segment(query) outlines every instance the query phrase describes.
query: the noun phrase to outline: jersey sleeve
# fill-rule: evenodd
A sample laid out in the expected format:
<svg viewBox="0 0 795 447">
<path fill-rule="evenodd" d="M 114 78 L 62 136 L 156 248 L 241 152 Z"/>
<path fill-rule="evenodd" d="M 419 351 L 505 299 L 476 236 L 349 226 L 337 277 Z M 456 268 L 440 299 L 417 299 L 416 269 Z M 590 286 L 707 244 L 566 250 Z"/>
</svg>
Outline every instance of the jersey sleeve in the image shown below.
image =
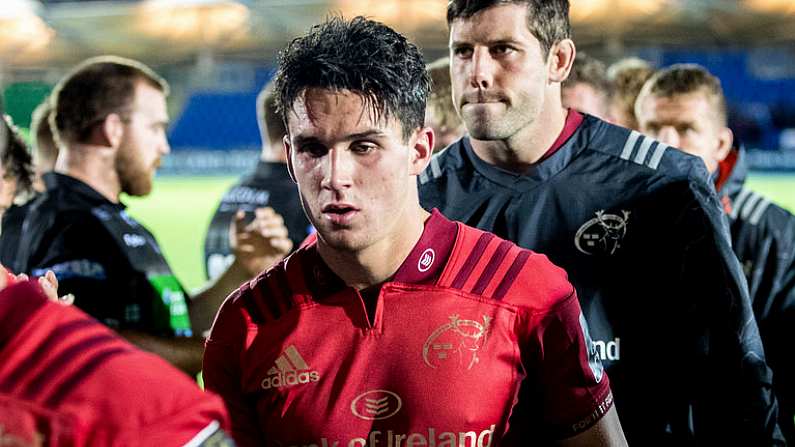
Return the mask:
<svg viewBox="0 0 795 447">
<path fill-rule="evenodd" d="M 137 272 L 128 265 L 126 256 L 109 233 L 97 220 L 87 216 L 79 217 L 73 216 L 54 228 L 29 259 L 27 272 L 33 276 L 43 276 L 48 269 L 54 271 L 59 282 L 59 293 L 63 295 L 72 293 L 75 297 L 74 305 L 113 329 L 120 330 L 137 330 L 160 336 L 170 336 L 174 334 L 170 328 L 167 308 L 161 304 L 144 274 Z"/>
<path fill-rule="evenodd" d="M 571 290 L 570 295 L 548 312 L 530 314 L 525 320 L 526 327 L 530 329 L 523 351 L 523 360 L 528 370 L 528 378 L 534 381 L 534 387 L 523 387 L 521 399 L 534 399 L 540 404 L 529 417 L 540 419 L 547 437 L 554 439 L 561 439 L 573 436 L 591 427 L 611 408 L 613 400 L 608 378 L 591 340 L 588 328 L 575 293 Z M 520 424 L 537 423 L 537 421 L 511 421 Z"/>
<path fill-rule="evenodd" d="M 7 420 L 4 405 L 14 410 L 18 423 L 36 423 L 33 427 L 62 437 L 46 436 L 49 441 L 57 439 L 59 445 L 135 445 L 180 446 L 194 439 L 204 439 L 199 435 L 228 428 L 228 417 L 220 397 L 201 391 L 193 380 L 156 355 L 140 350 L 78 309 L 48 301 L 36 283 L 24 282 L 0 291 L 0 314 L 12 305 L 16 332 L 14 338 L 0 345 L 0 425 Z"/>
<path fill-rule="evenodd" d="M 692 170 L 690 177 L 691 201 L 684 200 L 682 211 L 671 230 L 672 234 L 680 235 L 675 249 L 681 256 L 678 281 L 672 281 L 678 288 L 671 291 L 683 304 L 681 314 L 685 323 L 681 331 L 690 332 L 701 342 L 694 348 L 697 361 L 688 371 L 693 389 L 688 391 L 695 435 L 709 444 L 776 445 L 784 444 L 776 421 L 777 407 L 772 388 L 772 374 L 766 363 L 758 326 L 752 311 L 747 284 L 738 261 L 731 248 L 728 226 L 714 190 L 707 182 L 704 168 L 700 165 Z"/>
<path fill-rule="evenodd" d="M 755 291 L 752 287 L 752 301 L 754 312 L 757 318 L 767 360 L 772 370 L 775 392 L 779 405 L 779 421 L 783 434 L 789 443 L 795 443 L 795 359 L 792 353 L 791 341 L 795 339 L 795 217 L 781 208 L 776 207 L 770 210 L 758 227 L 765 231 L 755 245 L 759 251 L 750 273 L 757 283 Z"/>
<path fill-rule="evenodd" d="M 247 337 L 247 330 L 251 322 L 240 302 L 245 292 L 238 290 L 228 297 L 218 313 L 206 343 L 203 361 L 203 376 L 206 389 L 221 396 L 230 414 L 232 435 L 239 446 L 255 446 L 262 445 L 264 440 L 257 426 L 256 410 L 251 400 L 245 396 L 243 388 L 243 372 L 241 366 L 241 356 L 245 348 Z"/>
</svg>

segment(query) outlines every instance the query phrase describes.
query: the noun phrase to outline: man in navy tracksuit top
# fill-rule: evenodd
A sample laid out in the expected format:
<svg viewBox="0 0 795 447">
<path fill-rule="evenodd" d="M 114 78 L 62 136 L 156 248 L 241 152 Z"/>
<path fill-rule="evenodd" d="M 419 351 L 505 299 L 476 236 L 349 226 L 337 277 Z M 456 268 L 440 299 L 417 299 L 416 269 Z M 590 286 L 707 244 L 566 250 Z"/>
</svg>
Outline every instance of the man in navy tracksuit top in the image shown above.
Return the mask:
<svg viewBox="0 0 795 447">
<path fill-rule="evenodd" d="M 617 409 L 630 445 L 774 445 L 783 443 L 776 421 L 777 412 L 772 383 L 740 267 L 731 250 L 728 230 L 702 162 L 650 138 L 561 107 L 560 83 L 565 80 L 576 52 L 569 35 L 568 1 L 531 1 L 513 2 L 453 0 L 448 6 L 454 102 L 470 134 L 435 157 L 420 179 L 421 200 L 426 208 L 436 207 L 450 218 L 490 231 L 530 249 L 546 253 L 553 262 L 565 268 L 577 290 L 594 339 L 593 350 L 603 361 L 611 378 Z"/>
<path fill-rule="evenodd" d="M 729 219 L 733 249 L 740 262 L 747 280 L 753 309 L 758 322 L 769 365 L 774 373 L 774 386 L 779 406 L 779 423 L 789 443 L 795 442 L 795 369 L 789 342 L 795 338 L 795 216 L 744 186 L 747 173 L 744 152 L 734 147 L 732 133 L 727 126 L 726 103 L 720 81 L 701 66 L 690 64 L 678 64 L 659 71 L 649 81 L 642 91 L 638 105 L 639 118 L 644 132 L 686 152 L 701 157 L 711 175 L 725 212 Z"/>
</svg>

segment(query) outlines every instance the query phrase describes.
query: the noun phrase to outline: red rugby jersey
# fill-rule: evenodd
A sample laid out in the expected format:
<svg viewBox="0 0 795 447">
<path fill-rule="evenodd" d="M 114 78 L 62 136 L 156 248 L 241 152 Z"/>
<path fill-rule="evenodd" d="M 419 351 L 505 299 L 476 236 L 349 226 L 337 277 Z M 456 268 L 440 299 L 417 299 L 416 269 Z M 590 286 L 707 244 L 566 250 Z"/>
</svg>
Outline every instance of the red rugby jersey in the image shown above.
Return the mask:
<svg viewBox="0 0 795 447">
<path fill-rule="evenodd" d="M 36 283 L 22 282 L 0 291 L 0 446 L 133 446 L 232 445 L 221 429 L 228 428 L 228 417 L 219 397 L 201 391 L 191 379 L 155 355 L 139 350 L 78 309 L 48 301 Z"/>
<path fill-rule="evenodd" d="M 220 309 L 207 343 L 204 360 L 205 385 L 223 397 L 231 413 L 234 439 L 241 445 L 306 446 L 448 446 L 525 445 L 530 441 L 571 436 L 595 423 L 613 405 L 609 385 L 589 338 L 576 295 L 563 270 L 554 266 L 544 257 L 487 233 L 448 220 L 435 211 L 425 224 L 424 234 L 392 279 L 382 285 L 371 322 L 361 294 L 346 285 L 322 262 L 313 241 L 232 294 Z"/>
</svg>

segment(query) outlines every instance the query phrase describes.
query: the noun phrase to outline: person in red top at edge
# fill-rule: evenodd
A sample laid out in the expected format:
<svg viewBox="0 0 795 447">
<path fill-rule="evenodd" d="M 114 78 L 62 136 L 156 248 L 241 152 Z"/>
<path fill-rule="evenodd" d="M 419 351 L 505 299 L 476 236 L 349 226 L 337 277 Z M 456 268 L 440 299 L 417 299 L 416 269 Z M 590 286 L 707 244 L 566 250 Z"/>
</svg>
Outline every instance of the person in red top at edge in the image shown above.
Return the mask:
<svg viewBox="0 0 795 447">
<path fill-rule="evenodd" d="M 423 122 L 429 82 L 419 49 L 383 24 L 360 17 L 350 20 L 331 18 L 290 43 L 280 56 L 275 88 L 288 132 L 284 139 L 290 173 L 297 184 L 305 211 L 318 235 L 280 263 L 232 293 L 218 313 L 205 348 L 204 375 L 207 388 L 221 395 L 230 411 L 233 437 L 241 445 L 292 446 L 464 446 L 533 445 L 610 446 L 626 444 L 612 401 L 608 379 L 595 352 L 574 290 L 565 273 L 543 257 L 490 234 L 424 211 L 418 202 L 417 177 L 429 163 L 435 136 Z"/>
<path fill-rule="evenodd" d="M 47 280 L 32 281 L 6 274 L 6 270 L 0 266 L 0 446 L 175 446 L 212 447 L 235 446 L 224 430 L 230 424 L 221 399 L 211 394 L 202 392 L 190 378 L 157 356 L 136 348 L 109 329 L 74 306 L 60 304 L 56 293 L 57 281 L 51 272 Z"/>
</svg>

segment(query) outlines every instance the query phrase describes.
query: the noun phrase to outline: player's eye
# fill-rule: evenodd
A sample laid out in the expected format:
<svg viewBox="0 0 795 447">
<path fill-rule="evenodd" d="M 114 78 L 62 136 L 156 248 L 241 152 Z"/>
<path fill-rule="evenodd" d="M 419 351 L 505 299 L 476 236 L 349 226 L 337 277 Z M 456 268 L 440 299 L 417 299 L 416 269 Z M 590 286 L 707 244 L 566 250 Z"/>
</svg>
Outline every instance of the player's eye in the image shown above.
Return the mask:
<svg viewBox="0 0 795 447">
<path fill-rule="evenodd" d="M 463 46 L 458 46 L 453 49 L 453 55 L 459 58 L 470 58 L 472 55 L 473 51 L 472 47 L 461 45 Z"/>
<path fill-rule="evenodd" d="M 361 141 L 357 141 L 352 144 L 350 148 L 351 151 L 358 154 L 366 154 L 375 151 L 378 146 L 371 142 Z"/>
<path fill-rule="evenodd" d="M 505 55 L 509 54 L 514 51 L 514 48 L 506 44 L 500 44 L 494 46 L 490 48 L 490 52 L 494 55 Z"/>
<path fill-rule="evenodd" d="M 320 144 L 316 143 L 310 143 L 302 145 L 298 149 L 300 153 L 304 153 L 310 156 L 315 158 L 320 157 L 328 153 L 328 149 L 324 146 Z"/>
</svg>

